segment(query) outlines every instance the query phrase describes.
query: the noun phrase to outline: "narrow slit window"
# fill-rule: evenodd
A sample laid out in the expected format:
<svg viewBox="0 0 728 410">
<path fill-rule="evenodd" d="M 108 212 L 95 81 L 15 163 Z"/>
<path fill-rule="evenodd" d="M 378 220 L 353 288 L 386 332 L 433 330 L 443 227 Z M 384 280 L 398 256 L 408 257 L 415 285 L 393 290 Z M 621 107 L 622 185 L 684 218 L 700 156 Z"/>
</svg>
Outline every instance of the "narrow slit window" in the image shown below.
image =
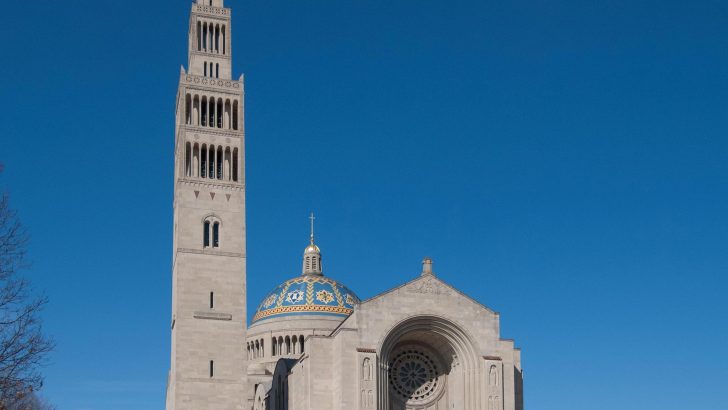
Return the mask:
<svg viewBox="0 0 728 410">
<path fill-rule="evenodd" d="M 209 301 L 210 305 L 210 309 L 214 309 L 214 292 L 210 292 L 210 299 Z"/>
<path fill-rule="evenodd" d="M 212 360 L 210 360 L 209 365 L 209 377 L 212 378 L 214 377 L 214 361 Z"/>
</svg>

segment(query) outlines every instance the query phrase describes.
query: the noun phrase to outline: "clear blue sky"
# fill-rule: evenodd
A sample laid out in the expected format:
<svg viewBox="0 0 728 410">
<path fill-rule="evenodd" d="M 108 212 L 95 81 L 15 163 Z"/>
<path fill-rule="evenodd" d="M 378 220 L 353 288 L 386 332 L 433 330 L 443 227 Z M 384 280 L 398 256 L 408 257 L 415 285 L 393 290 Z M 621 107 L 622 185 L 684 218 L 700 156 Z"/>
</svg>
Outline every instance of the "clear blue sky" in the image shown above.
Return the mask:
<svg viewBox="0 0 728 410">
<path fill-rule="evenodd" d="M 246 74 L 247 131 L 248 306 L 253 308 L 274 285 L 300 272 L 300 256 L 308 238 L 308 213 L 315 210 L 326 272 L 367 298 L 417 276 L 422 256 L 433 256 L 439 277 L 501 313 L 502 335 L 523 348 L 526 407 L 539 410 L 728 409 L 728 301 L 728 4 L 724 1 L 340 1 L 225 1 L 233 10 L 234 72 Z M 3 40 L 0 158 L 6 169 L 0 180 L 32 234 L 30 279 L 52 299 L 45 315 L 46 331 L 57 340 L 43 392 L 63 410 L 162 409 L 169 361 L 174 102 L 180 65 L 185 63 L 189 1 L 36 0 L 5 3 L 0 34 Z"/>
</svg>

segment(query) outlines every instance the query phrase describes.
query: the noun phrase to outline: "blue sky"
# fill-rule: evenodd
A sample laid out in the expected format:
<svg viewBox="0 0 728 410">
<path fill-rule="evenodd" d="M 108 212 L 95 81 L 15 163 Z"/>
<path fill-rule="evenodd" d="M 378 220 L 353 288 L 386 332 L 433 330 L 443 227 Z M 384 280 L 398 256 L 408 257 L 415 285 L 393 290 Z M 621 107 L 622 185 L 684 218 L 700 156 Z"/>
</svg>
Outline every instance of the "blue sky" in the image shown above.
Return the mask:
<svg viewBox="0 0 728 410">
<path fill-rule="evenodd" d="M 317 212 L 317 236 L 327 273 L 367 298 L 417 276 L 424 255 L 433 256 L 438 276 L 501 314 L 501 334 L 523 348 L 526 406 L 534 410 L 727 408 L 728 345 L 728 212 L 728 4 L 723 1 L 342 1 L 225 1 L 233 10 L 234 73 L 246 75 L 248 263 L 248 307 L 253 308 L 274 285 L 300 272 L 300 256 L 307 240 L 309 211 Z M 46 370 L 45 394 L 62 409 L 162 409 L 169 361 L 174 102 L 180 65 L 185 63 L 189 1 L 39 0 L 7 3 L 4 9 L 0 152 L 5 169 L 0 179 L 32 235 L 28 276 L 52 300 L 44 316 L 46 330 L 59 344 Z"/>
</svg>

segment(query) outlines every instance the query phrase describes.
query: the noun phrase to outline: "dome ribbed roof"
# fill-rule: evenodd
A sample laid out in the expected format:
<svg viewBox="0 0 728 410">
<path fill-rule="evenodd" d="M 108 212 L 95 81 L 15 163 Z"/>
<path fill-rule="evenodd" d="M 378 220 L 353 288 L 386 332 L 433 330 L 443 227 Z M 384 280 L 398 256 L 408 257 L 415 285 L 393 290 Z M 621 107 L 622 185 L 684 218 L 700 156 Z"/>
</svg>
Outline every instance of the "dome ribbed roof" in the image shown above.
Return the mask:
<svg viewBox="0 0 728 410">
<path fill-rule="evenodd" d="M 337 316 L 344 319 L 353 313 L 354 305 L 359 302 L 359 298 L 350 289 L 336 281 L 327 277 L 316 275 L 303 275 L 289 280 L 278 286 L 266 297 L 258 307 L 251 324 L 275 317 L 298 315 L 322 315 Z"/>
</svg>

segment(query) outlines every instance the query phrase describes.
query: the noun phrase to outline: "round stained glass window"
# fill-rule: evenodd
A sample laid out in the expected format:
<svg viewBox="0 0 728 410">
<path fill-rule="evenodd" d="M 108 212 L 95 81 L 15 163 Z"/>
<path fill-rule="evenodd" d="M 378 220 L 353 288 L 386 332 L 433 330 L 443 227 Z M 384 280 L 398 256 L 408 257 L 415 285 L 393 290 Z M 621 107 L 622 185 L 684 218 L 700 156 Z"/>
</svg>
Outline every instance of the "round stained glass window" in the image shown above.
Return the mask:
<svg viewBox="0 0 728 410">
<path fill-rule="evenodd" d="M 439 375 L 437 365 L 430 355 L 417 348 L 409 348 L 398 351 L 390 363 L 389 370 L 389 380 L 392 391 L 401 399 L 406 403 L 411 404 L 425 403 L 435 398 L 439 384 Z"/>
</svg>

